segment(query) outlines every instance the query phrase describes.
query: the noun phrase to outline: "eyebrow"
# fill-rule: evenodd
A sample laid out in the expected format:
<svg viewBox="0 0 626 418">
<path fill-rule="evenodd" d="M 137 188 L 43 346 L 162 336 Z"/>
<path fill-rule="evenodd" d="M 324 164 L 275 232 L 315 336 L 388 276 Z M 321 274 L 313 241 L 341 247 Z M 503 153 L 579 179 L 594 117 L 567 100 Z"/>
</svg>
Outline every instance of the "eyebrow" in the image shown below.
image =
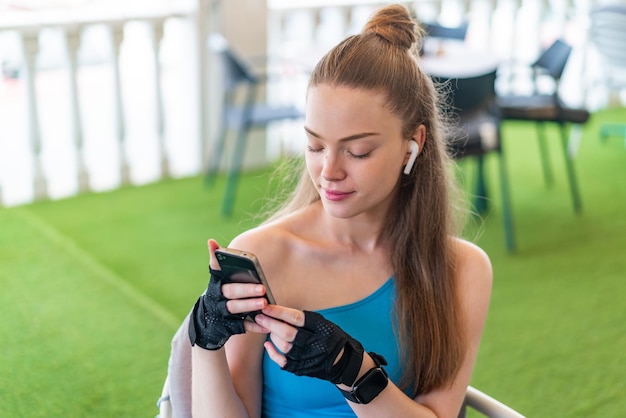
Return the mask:
<svg viewBox="0 0 626 418">
<path fill-rule="evenodd" d="M 371 136 L 375 136 L 380 135 L 379 133 L 375 132 L 362 132 L 364 133 L 360 133 L 352 135 L 342 138 L 339 139 L 339 141 L 344 142 L 346 142 L 360 139 Z M 321 139 L 322 139 L 321 135 L 318 134 L 313 131 L 305 126 L 304 129 L 307 133 L 316 138 Z"/>
</svg>

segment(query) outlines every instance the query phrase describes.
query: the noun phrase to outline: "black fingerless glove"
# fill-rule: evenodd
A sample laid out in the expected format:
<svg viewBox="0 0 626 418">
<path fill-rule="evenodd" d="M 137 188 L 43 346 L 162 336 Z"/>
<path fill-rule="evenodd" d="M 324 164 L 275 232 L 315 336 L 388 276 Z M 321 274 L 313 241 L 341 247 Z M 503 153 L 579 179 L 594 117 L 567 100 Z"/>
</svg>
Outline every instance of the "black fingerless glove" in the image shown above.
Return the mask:
<svg viewBox="0 0 626 418">
<path fill-rule="evenodd" d="M 361 344 L 351 337 L 335 324 L 327 320 L 320 314 L 304 310 L 305 318 L 304 326 L 299 327 L 291 348 L 285 355 L 287 360 L 283 369 L 298 375 L 304 375 L 327 380 L 335 384 L 343 383 L 350 386 L 354 384 L 363 360 L 363 348 Z M 340 359 L 333 366 L 333 363 L 342 349 L 344 350 Z"/>
<path fill-rule="evenodd" d="M 189 335 L 192 346 L 196 344 L 201 347 L 210 350 L 216 350 L 222 347 L 232 335 L 244 333 L 244 316 L 229 313 L 226 306 L 228 299 L 223 296 L 221 289 L 224 277 L 221 271 L 214 270 L 210 268 L 209 270 L 211 275 L 207 290 L 197 301 L 190 315 L 189 328 Z"/>
</svg>

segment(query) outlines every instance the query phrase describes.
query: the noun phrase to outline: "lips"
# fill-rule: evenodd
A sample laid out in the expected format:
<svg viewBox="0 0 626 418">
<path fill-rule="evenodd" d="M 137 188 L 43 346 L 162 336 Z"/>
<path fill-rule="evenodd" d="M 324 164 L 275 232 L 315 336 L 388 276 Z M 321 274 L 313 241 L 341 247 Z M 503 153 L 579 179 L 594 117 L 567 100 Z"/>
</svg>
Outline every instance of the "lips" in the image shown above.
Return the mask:
<svg viewBox="0 0 626 418">
<path fill-rule="evenodd" d="M 342 192 L 337 190 L 323 189 L 323 194 L 326 199 L 330 201 L 340 201 L 345 199 L 352 195 L 353 192 Z"/>
</svg>

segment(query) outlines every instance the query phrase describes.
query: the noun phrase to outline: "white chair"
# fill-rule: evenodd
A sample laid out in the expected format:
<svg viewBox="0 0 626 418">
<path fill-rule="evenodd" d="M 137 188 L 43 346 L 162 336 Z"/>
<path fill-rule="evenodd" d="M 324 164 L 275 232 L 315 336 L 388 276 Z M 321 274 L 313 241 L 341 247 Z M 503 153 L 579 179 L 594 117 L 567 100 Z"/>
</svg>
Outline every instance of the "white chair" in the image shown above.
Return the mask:
<svg viewBox="0 0 626 418">
<path fill-rule="evenodd" d="M 490 418 L 524 418 L 524 416 L 516 411 L 477 389 L 471 386 L 468 386 L 465 397 L 464 405 L 458 418 L 465 417 L 466 409 L 474 410 Z"/>
<path fill-rule="evenodd" d="M 463 409 L 459 417 L 464 417 L 468 408 L 476 411 L 490 418 L 525 418 L 521 414 L 479 390 L 469 386 L 466 393 Z M 161 397 L 158 401 L 159 413 L 155 418 L 180 418 L 174 417 L 170 400 L 169 391 L 169 381 L 166 379 Z"/>
<path fill-rule="evenodd" d="M 168 372 L 161 395 L 157 402 L 159 413 L 155 418 L 192 418 L 191 413 L 191 346 L 187 335 L 188 321 L 188 316 L 176 333 L 172 341 L 172 350 L 168 367 Z M 465 418 L 468 409 L 477 411 L 489 418 L 523 418 L 525 417 L 514 410 L 473 387 L 469 386 L 467 390 L 463 407 L 458 418 Z M 170 380 L 177 383 L 170 387 Z"/>
</svg>

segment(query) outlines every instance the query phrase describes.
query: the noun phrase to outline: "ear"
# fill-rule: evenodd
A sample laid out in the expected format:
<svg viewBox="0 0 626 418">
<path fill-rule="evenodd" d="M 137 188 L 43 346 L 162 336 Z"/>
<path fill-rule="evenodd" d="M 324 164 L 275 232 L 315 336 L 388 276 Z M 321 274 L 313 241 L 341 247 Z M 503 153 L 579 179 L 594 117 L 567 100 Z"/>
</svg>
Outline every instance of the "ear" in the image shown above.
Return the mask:
<svg viewBox="0 0 626 418">
<path fill-rule="evenodd" d="M 406 156 L 404 160 L 404 164 L 406 164 L 415 152 L 413 148 L 413 144 L 411 143 L 416 143 L 418 148 L 417 155 L 423 148 L 424 144 L 426 140 L 426 128 L 424 124 L 420 124 L 415 131 L 413 135 L 407 142 Z"/>
<path fill-rule="evenodd" d="M 426 126 L 422 124 L 420 124 L 417 128 L 412 137 L 413 140 L 417 142 L 418 146 L 421 151 L 424 147 L 424 146 L 426 139 Z"/>
<path fill-rule="evenodd" d="M 408 146 L 407 155 L 404 161 L 405 165 L 403 173 L 408 175 L 411 171 L 416 159 L 424 144 L 426 139 L 426 127 L 422 124 L 418 126 L 418 127 L 412 137 L 412 138 L 407 141 Z"/>
</svg>

